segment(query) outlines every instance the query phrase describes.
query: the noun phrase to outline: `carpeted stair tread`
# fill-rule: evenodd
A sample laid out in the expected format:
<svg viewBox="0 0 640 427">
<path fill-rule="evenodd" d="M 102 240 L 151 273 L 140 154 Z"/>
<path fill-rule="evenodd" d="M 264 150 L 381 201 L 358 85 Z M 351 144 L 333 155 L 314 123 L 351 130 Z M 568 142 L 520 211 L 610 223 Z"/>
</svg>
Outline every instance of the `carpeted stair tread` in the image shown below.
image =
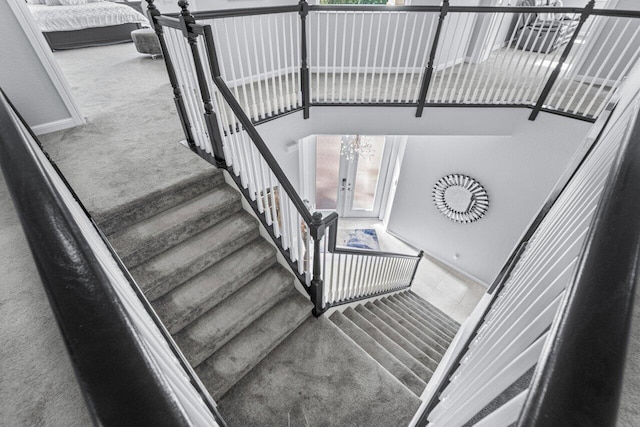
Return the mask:
<svg viewBox="0 0 640 427">
<path fill-rule="evenodd" d="M 293 276 L 282 267 L 277 264 L 265 272 L 233 294 L 177 333 L 174 337 L 176 342 L 192 365 L 196 367 L 237 334 L 277 303 L 282 297 L 284 292 L 290 289 L 293 285 Z"/>
<path fill-rule="evenodd" d="M 450 336 L 454 337 L 457 332 L 457 329 L 447 322 L 446 322 L 436 315 L 402 294 L 398 294 L 394 297 L 400 302 L 411 308 L 415 313 L 419 314 L 423 317 L 427 319 L 435 325 L 439 325 L 437 326 L 444 331 L 447 331 Z"/>
<path fill-rule="evenodd" d="M 450 338 L 444 334 L 432 325 L 416 317 L 403 306 L 396 302 L 387 298 L 381 299 L 381 301 L 400 316 L 411 323 L 416 328 L 428 336 L 434 341 L 444 348 L 446 348 L 450 342 Z"/>
<path fill-rule="evenodd" d="M 226 219 L 193 237 L 179 244 L 151 259 L 132 270 L 133 275 L 139 283 L 148 299 L 153 301 L 201 272 L 226 256 L 258 237 L 259 231 L 256 225 L 256 220 L 247 213 L 242 212 Z"/>
<path fill-rule="evenodd" d="M 109 239 L 128 268 L 133 268 L 148 259 L 212 226 L 218 222 L 241 209 L 240 195 L 230 187 L 219 186 L 188 201 L 161 212 L 114 234 Z"/>
<path fill-rule="evenodd" d="M 448 328 L 444 328 L 440 323 L 435 321 L 431 318 L 418 312 L 414 307 L 405 301 L 401 300 L 394 296 L 392 296 L 387 299 L 394 304 L 400 309 L 404 311 L 410 317 L 415 319 L 417 323 L 416 325 L 424 330 L 430 330 L 434 336 L 440 337 L 444 340 L 444 344 L 448 345 L 455 335 L 455 333 L 450 331 Z"/>
<path fill-rule="evenodd" d="M 257 319 L 197 367 L 196 372 L 212 395 L 215 400 L 219 399 L 236 383 L 265 357 L 283 340 L 310 316 L 312 304 L 292 287 L 288 295 L 270 310 Z"/>
<path fill-rule="evenodd" d="M 399 333 L 363 305 L 358 305 L 354 310 L 366 319 L 385 335 L 432 372 L 437 368 L 437 362 L 422 351 L 404 336 Z"/>
<path fill-rule="evenodd" d="M 424 307 L 428 310 L 447 322 L 456 330 L 460 329 L 460 324 L 435 306 L 422 298 L 413 292 L 409 291 L 402 294 L 411 299 Z"/>
<path fill-rule="evenodd" d="M 420 396 L 427 384 L 419 378 L 378 343 L 343 314 L 337 310 L 330 316 L 330 320 L 357 344 L 368 354 L 417 396 Z"/>
<path fill-rule="evenodd" d="M 441 360 L 444 354 L 440 347 L 437 343 L 425 340 L 419 337 L 412 331 L 404 326 L 393 317 L 383 310 L 383 308 L 369 301 L 364 307 L 369 311 L 375 315 L 394 330 L 400 335 L 415 346 L 429 357 L 437 363 Z"/>
<path fill-rule="evenodd" d="M 391 307 L 389 306 L 387 302 L 382 299 L 374 302 L 375 305 L 409 331 L 420 339 L 427 345 L 440 355 L 437 360 L 441 359 L 445 352 L 446 348 L 423 331 L 415 326 L 415 322 L 412 320 L 408 320 Z"/>
<path fill-rule="evenodd" d="M 110 235 L 165 210 L 178 205 L 223 183 L 224 177 L 221 170 L 212 169 L 206 171 L 191 178 L 180 181 L 161 190 L 154 191 L 142 197 L 125 204 L 94 215 L 94 217 L 102 230 L 106 235 Z"/>
<path fill-rule="evenodd" d="M 267 242 L 261 239 L 257 239 L 238 250 L 153 302 L 153 306 L 167 328 L 172 334 L 176 333 L 185 326 L 235 292 L 275 263 L 276 259 L 276 249 Z"/>
<path fill-rule="evenodd" d="M 441 313 L 436 307 L 419 297 L 415 296 L 411 296 L 411 292 L 404 292 L 395 295 L 400 299 L 410 304 L 419 311 L 435 319 L 442 324 L 446 325 L 447 328 L 457 334 L 460 325 L 449 317 L 441 314 Z M 420 300 L 416 299 L 420 298 Z"/>
<path fill-rule="evenodd" d="M 426 382 L 431 378 L 433 372 L 416 359 L 410 354 L 383 333 L 373 324 L 353 309 L 349 307 L 342 313 L 372 338 L 399 361 L 413 372 L 419 378 Z"/>
</svg>

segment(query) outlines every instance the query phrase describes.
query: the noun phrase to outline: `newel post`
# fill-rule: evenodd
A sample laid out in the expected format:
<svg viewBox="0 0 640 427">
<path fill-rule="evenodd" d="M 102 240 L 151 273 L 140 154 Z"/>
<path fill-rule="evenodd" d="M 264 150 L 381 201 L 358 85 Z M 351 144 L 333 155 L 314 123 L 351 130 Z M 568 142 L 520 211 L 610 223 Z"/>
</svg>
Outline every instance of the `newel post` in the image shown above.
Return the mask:
<svg viewBox="0 0 640 427">
<path fill-rule="evenodd" d="M 185 105 L 171 58 L 168 52 L 162 25 L 157 20 L 161 13 L 154 3 L 154 0 L 146 0 L 148 4 L 147 10 L 147 14 L 159 40 L 170 83 L 173 91 L 174 101 L 188 146 L 195 151 L 195 145 L 190 123 L 186 110 Z"/>
<path fill-rule="evenodd" d="M 313 213 L 313 218 L 311 226 L 311 234 L 313 238 L 314 249 L 313 264 L 313 276 L 311 282 L 310 294 L 311 300 L 314 305 L 312 312 L 315 317 L 321 316 L 326 310 L 323 305 L 323 279 L 321 275 L 321 257 L 320 244 L 325 232 L 325 227 L 322 216 L 320 212 Z"/>
<path fill-rule="evenodd" d="M 301 67 L 300 71 L 301 81 L 301 87 L 303 110 L 303 115 L 305 119 L 308 119 L 310 115 L 310 77 L 308 63 L 307 43 L 308 45 L 306 21 L 309 9 L 309 5 L 306 0 L 300 0 L 299 3 L 300 8 L 299 13 L 301 21 Z"/>
<path fill-rule="evenodd" d="M 431 48 L 430 54 L 421 85 L 420 94 L 418 100 L 418 106 L 416 112 L 416 117 L 421 117 L 425 106 L 428 91 L 431 81 L 433 75 L 435 58 L 439 41 L 441 34 L 444 21 L 450 7 L 449 0 L 443 0 L 443 4 L 442 4 L 438 23 Z"/>
<path fill-rule="evenodd" d="M 198 34 L 194 32 L 193 27 L 196 23 L 196 19 L 191 13 L 188 8 L 189 4 L 187 0 L 181 0 L 177 3 L 181 9 L 180 18 L 183 35 L 187 39 L 191 49 L 199 88 L 205 111 L 204 116 L 208 134 L 211 144 L 216 166 L 220 168 L 225 168 L 226 164 L 224 156 L 222 138 L 212 101 L 206 76 L 198 47 Z"/>
</svg>

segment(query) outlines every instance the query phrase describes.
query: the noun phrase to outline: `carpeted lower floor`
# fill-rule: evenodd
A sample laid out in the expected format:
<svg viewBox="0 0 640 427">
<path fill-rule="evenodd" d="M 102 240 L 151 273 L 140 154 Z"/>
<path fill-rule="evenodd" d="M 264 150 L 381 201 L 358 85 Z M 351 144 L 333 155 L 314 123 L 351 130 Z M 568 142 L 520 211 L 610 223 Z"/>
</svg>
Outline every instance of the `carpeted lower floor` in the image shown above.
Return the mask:
<svg viewBox="0 0 640 427">
<path fill-rule="evenodd" d="M 421 401 L 395 378 L 358 347 L 326 318 L 309 319 L 225 395 L 218 403 L 222 414 L 229 426 L 350 426 L 382 427 L 407 426 Z"/>
<path fill-rule="evenodd" d="M 91 213 L 97 214 L 196 175 L 211 168 L 209 164 L 178 143 L 184 138 L 173 100 L 172 90 L 168 80 L 164 61 L 137 53 L 132 43 L 55 52 L 55 56 L 67 79 L 87 121 L 84 125 L 39 137 L 44 146 L 70 182 Z"/>
</svg>

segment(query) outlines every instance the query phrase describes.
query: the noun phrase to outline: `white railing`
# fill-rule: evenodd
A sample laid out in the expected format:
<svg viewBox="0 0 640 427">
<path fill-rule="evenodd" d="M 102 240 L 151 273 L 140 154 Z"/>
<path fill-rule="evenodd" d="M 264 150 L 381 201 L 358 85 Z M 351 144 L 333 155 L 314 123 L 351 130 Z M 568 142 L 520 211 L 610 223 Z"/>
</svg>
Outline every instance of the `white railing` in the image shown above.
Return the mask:
<svg viewBox="0 0 640 427">
<path fill-rule="evenodd" d="M 175 71 L 180 92 L 186 113 L 189 119 L 186 124 L 190 130 L 194 143 L 208 154 L 212 154 L 213 150 L 209 133 L 205 119 L 202 101 L 192 55 L 187 41 L 179 29 L 168 27 L 164 27 L 164 40 Z M 178 23 L 177 19 L 165 18 L 167 19 Z"/>
<path fill-rule="evenodd" d="M 438 20 L 438 12 L 411 12 L 319 11 L 309 13 L 309 59 L 311 78 L 311 103 L 417 103 L 420 88 Z"/>
<path fill-rule="evenodd" d="M 452 12 L 445 20 L 436 55 L 434 74 L 427 96 L 427 103 L 449 103 L 503 105 L 535 105 L 559 58 L 578 25 L 580 14 L 574 13 L 565 15 L 564 24 L 557 28 L 529 13 L 464 13 Z M 588 27 L 583 27 L 581 38 L 588 32 Z M 466 35 L 470 40 L 460 39 Z"/>
<path fill-rule="evenodd" d="M 187 373 L 185 369 L 186 359 L 182 355 L 182 365 L 167 340 L 171 338 L 167 331 L 162 332 L 143 305 L 131 284 L 104 241 L 83 209 L 38 144 L 13 111 L 9 110 L 15 125 L 23 135 L 23 140 L 28 142 L 29 148 L 34 154 L 40 168 L 52 184 L 53 188 L 73 217 L 74 225 L 78 227 L 89 245 L 93 254 L 116 295 L 137 335 L 136 337 L 143 346 L 150 365 L 158 372 L 165 388 L 164 392 L 169 392 L 176 398 L 176 403 L 191 425 L 198 426 L 214 426 L 218 425 L 210 409 L 190 380 L 198 380 L 193 372 Z M 198 384 L 201 391 L 206 390 L 202 384 Z M 178 347 L 171 343 L 176 351 Z"/>
<path fill-rule="evenodd" d="M 543 351 L 552 324 L 558 317 L 566 289 L 571 283 L 582 248 L 615 158 L 621 144 L 627 140 L 630 127 L 639 110 L 634 102 L 607 127 L 595 148 L 576 172 L 532 236 L 525 250 L 479 326 L 477 333 L 462 356 L 459 366 L 453 371 L 446 386 L 437 397 L 436 404 L 428 414 L 428 426 L 460 426 L 472 421 L 478 425 L 507 426 L 517 422 L 524 403 L 534 368 L 545 355 Z M 500 398 L 505 399 L 492 407 L 490 404 Z"/>
<path fill-rule="evenodd" d="M 320 246 L 320 254 L 321 274 L 324 284 L 322 299 L 324 308 L 343 302 L 347 302 L 408 288 L 411 284 L 423 252 L 416 255 L 409 255 L 361 251 L 357 251 L 347 248 L 336 248 L 336 241 L 338 230 L 336 221 L 328 224 L 329 230 L 325 233 Z"/>
<path fill-rule="evenodd" d="M 312 6 L 306 17 L 306 40 L 301 39 L 301 21 L 296 12 L 268 11 L 242 16 L 202 12 L 198 22 L 212 26 L 223 79 L 231 89 L 249 117 L 255 122 L 303 107 L 305 87 L 302 76 L 302 44 L 306 46 L 309 72 L 308 97 L 310 105 L 356 104 L 373 105 L 481 105 L 538 107 L 578 117 L 593 119 L 598 117 L 640 56 L 640 18 L 615 15 L 612 11 L 599 10 L 583 16 L 583 8 L 542 8 L 540 13 L 518 12 L 518 8 L 497 8 L 416 7 L 408 11 L 352 9 L 327 6 Z"/>
<path fill-rule="evenodd" d="M 547 108 L 582 116 L 598 117 L 607 105 L 615 92 L 627 77 L 640 56 L 640 19 L 634 18 L 599 16 L 591 16 L 585 25 L 584 35 L 579 38 L 549 95 L 545 104 Z"/>
<path fill-rule="evenodd" d="M 203 19 L 198 23 L 212 26 L 222 77 L 253 122 L 299 108 L 302 104 L 300 65 L 300 21 L 298 13 L 287 13 L 234 17 L 215 19 Z"/>
</svg>

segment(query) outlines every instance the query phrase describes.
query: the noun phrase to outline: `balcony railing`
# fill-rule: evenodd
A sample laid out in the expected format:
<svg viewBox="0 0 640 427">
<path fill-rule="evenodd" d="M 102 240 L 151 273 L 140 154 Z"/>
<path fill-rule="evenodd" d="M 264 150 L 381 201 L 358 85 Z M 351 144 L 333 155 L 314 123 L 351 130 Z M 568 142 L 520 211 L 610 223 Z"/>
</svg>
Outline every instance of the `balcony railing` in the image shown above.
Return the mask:
<svg viewBox="0 0 640 427">
<path fill-rule="evenodd" d="M 223 79 L 254 123 L 275 116 L 304 108 L 307 115 L 311 106 L 344 105 L 412 106 L 420 117 L 427 106 L 472 106 L 525 107 L 533 109 L 532 120 L 541 110 L 593 121 L 599 116 L 640 55 L 640 13 L 633 11 L 595 9 L 593 0 L 584 8 L 544 7 L 474 7 L 452 6 L 445 0 L 442 6 L 365 6 L 309 5 L 303 1 L 297 6 L 287 6 L 198 12 L 194 14 L 197 23 L 211 27 Z"/>
</svg>

